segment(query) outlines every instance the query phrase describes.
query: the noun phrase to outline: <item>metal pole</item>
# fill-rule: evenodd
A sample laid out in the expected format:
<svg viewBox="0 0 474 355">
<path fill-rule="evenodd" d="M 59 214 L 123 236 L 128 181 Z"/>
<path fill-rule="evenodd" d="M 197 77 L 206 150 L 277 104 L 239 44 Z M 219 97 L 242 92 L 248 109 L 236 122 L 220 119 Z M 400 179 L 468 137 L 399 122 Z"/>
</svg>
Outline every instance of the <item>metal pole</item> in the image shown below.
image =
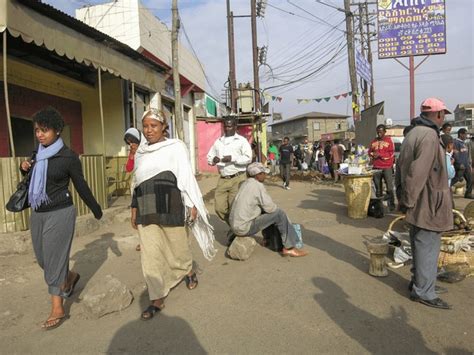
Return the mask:
<svg viewBox="0 0 474 355">
<path fill-rule="evenodd" d="M 10 148 L 13 159 L 16 155 L 13 137 L 12 127 L 11 123 L 11 119 L 9 103 L 8 91 L 7 70 L 7 30 L 5 29 L 3 33 L 3 56 L 4 90 L 5 105 L 6 111 L 7 121 L 9 133 Z"/>
<path fill-rule="evenodd" d="M 237 113 L 237 92 L 235 64 L 235 52 L 234 33 L 233 12 L 230 11 L 230 0 L 227 0 L 227 18 L 228 40 L 229 62 L 229 77 L 230 95 L 231 113 Z"/>
<path fill-rule="evenodd" d="M 172 40 L 172 61 L 173 73 L 174 93 L 175 123 L 175 127 L 177 135 L 180 140 L 184 140 L 183 121 L 181 98 L 180 78 L 179 71 L 178 37 L 179 29 L 180 27 L 178 11 L 178 0 L 172 0 L 172 35 L 171 33 Z"/>
<path fill-rule="evenodd" d="M 410 56 L 409 59 L 409 72 L 410 92 L 410 119 L 413 119 L 415 116 L 415 71 L 414 60 L 414 56 Z"/>
<path fill-rule="evenodd" d="M 365 6 L 366 30 L 367 30 L 367 48 L 368 52 L 367 56 L 370 67 L 371 80 L 370 87 L 370 106 L 373 106 L 375 103 L 375 96 L 374 98 L 375 92 L 374 86 L 373 69 L 373 62 L 371 46 L 371 39 L 370 28 L 369 19 L 368 8 L 368 4 L 366 1 Z"/>
<path fill-rule="evenodd" d="M 101 70 L 98 66 L 98 80 L 99 100 L 99 104 L 101 124 L 102 141 L 103 161 L 104 182 L 103 197 L 103 202 L 106 208 L 108 204 L 107 197 L 107 191 L 108 185 L 107 187 L 106 166 L 106 156 L 105 133 L 104 116 L 103 107 L 102 89 L 101 74 Z"/>
<path fill-rule="evenodd" d="M 355 67 L 354 44 L 353 28 L 352 17 L 353 15 L 350 10 L 350 0 L 344 0 L 344 5 L 346 20 L 346 33 L 347 39 L 348 59 L 350 79 L 351 83 L 352 99 L 352 103 L 356 105 L 358 101 L 357 96 L 357 80 Z M 352 112 L 355 121 L 359 116 L 356 109 L 353 104 Z"/>
<path fill-rule="evenodd" d="M 256 0 L 250 0 L 251 6 L 251 19 L 252 41 L 253 63 L 254 89 L 255 95 L 254 111 L 256 112 L 260 111 L 260 93 L 259 86 L 258 63 L 258 58 L 257 35 L 256 12 Z"/>
</svg>

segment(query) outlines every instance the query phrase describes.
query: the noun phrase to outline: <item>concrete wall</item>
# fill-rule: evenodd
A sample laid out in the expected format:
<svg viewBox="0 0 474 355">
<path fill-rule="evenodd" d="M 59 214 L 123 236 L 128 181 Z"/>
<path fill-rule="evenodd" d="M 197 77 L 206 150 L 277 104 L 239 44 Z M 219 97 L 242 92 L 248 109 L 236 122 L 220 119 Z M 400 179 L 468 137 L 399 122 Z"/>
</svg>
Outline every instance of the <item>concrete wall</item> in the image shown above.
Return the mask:
<svg viewBox="0 0 474 355">
<path fill-rule="evenodd" d="M 172 66 L 171 53 L 171 38 L 170 31 L 165 24 L 156 18 L 154 14 L 141 4 L 139 0 L 118 0 L 116 1 L 98 5 L 86 7 L 76 10 L 76 18 L 106 34 L 128 45 L 134 49 L 142 47 L 158 58 L 164 63 L 170 67 Z M 179 57 L 180 74 L 201 88 L 205 89 L 205 77 L 201 66 L 197 58 L 184 46 L 180 43 L 179 48 Z"/>
<path fill-rule="evenodd" d="M 303 141 L 305 136 L 307 136 L 310 142 L 318 141 L 321 139 L 321 135 L 326 133 L 343 132 L 347 131 L 348 127 L 347 119 L 341 117 L 340 119 L 330 118 L 313 118 L 303 119 L 275 124 L 272 125 L 272 140 L 281 139 L 285 136 L 289 136 L 290 141 L 298 143 Z M 315 122 L 319 123 L 320 130 L 314 130 L 313 127 Z M 336 123 L 341 123 L 341 129 L 336 129 Z"/>
</svg>

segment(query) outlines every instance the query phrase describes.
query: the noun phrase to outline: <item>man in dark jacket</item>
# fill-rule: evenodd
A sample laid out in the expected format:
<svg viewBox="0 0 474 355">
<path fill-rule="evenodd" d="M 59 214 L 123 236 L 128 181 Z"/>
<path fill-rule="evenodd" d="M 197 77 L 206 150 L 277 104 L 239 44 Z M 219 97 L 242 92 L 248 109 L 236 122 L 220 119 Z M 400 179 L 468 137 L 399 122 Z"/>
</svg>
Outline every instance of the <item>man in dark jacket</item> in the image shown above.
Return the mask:
<svg viewBox="0 0 474 355">
<path fill-rule="evenodd" d="M 405 219 L 410 225 L 410 238 L 413 256 L 412 279 L 409 286 L 411 300 L 436 308 L 451 309 L 449 305 L 436 295 L 447 290 L 435 286 L 442 231 L 453 229 L 452 200 L 447 174 L 445 153 L 439 139 L 439 128 L 442 124 L 446 113 L 450 113 L 443 102 L 434 98 L 428 98 L 422 104 L 421 109 L 422 113 L 414 122 L 414 126 L 405 139 L 402 145 L 398 163 L 400 170 L 396 177 L 397 193 L 400 193 L 400 209 L 407 214 Z"/>
<path fill-rule="evenodd" d="M 458 130 L 458 137 L 454 141 L 454 165 L 456 172 L 456 176 L 452 179 L 451 186 L 460 181 L 464 178 L 466 182 L 466 189 L 464 198 L 473 199 L 472 192 L 473 185 L 472 182 L 472 174 L 470 158 L 470 153 L 469 148 L 466 144 L 465 141 L 467 137 L 467 131 L 464 127 Z"/>
</svg>

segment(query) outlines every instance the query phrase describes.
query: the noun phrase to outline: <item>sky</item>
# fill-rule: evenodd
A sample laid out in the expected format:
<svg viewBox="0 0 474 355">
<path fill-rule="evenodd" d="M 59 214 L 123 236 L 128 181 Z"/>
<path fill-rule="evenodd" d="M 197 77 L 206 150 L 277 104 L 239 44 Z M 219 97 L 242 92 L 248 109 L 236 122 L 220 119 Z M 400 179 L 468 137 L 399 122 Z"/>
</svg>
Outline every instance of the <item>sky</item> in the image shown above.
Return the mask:
<svg viewBox="0 0 474 355">
<path fill-rule="evenodd" d="M 350 92 L 350 86 L 345 35 L 344 14 L 333 7 L 343 7 L 343 0 L 323 0 L 334 8 L 313 0 L 268 0 L 264 18 L 258 18 L 258 45 L 268 47 L 267 65 L 260 68 L 260 88 L 270 95 L 281 97 L 281 101 L 270 101 L 270 110 L 282 113 L 284 119 L 311 111 L 351 115 L 350 97 L 337 99 L 332 96 Z M 415 92 L 416 112 L 423 99 L 433 96 L 443 99 L 451 111 L 460 103 L 474 103 L 474 4 L 474 0 L 446 0 L 447 32 L 447 54 L 430 56 L 415 72 Z M 178 5 L 183 26 L 198 57 L 206 71 L 209 84 L 207 90 L 215 96 L 222 94 L 229 70 L 228 59 L 226 10 L 226 0 L 179 0 Z M 409 79 L 407 69 L 392 59 L 378 60 L 377 55 L 377 43 L 373 41 L 372 48 L 374 53 L 375 103 L 385 101 L 385 117 L 402 124 L 409 124 Z M 249 82 L 253 81 L 250 18 L 234 18 L 235 34 L 237 82 Z M 171 0 L 142 0 L 143 4 L 171 29 Z M 46 0 L 49 4 L 73 16 L 76 8 L 110 1 L 82 0 Z M 231 0 L 231 8 L 235 15 L 248 15 L 250 11 L 250 0 Z M 291 86 L 271 88 L 295 77 L 299 78 L 313 72 L 317 72 L 304 81 Z M 297 103 L 297 99 L 310 99 L 330 96 L 334 98 L 326 102 Z M 419 63 L 424 57 L 415 57 L 415 64 Z M 182 41 L 190 48 L 185 37 L 181 34 Z M 399 58 L 402 62 L 408 65 L 408 58 Z"/>
</svg>

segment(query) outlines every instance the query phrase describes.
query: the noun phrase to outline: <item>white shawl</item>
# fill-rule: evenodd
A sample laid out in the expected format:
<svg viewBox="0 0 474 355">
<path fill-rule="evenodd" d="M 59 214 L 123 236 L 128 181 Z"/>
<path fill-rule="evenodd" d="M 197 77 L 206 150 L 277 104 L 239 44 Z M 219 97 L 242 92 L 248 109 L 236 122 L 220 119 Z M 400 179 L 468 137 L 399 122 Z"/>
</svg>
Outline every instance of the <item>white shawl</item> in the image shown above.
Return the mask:
<svg viewBox="0 0 474 355">
<path fill-rule="evenodd" d="M 206 259 L 211 260 L 215 255 L 217 251 L 214 246 L 214 239 L 213 229 L 208 220 L 208 212 L 205 206 L 200 189 L 191 168 L 188 152 L 184 143 L 177 139 L 167 139 L 167 140 L 150 145 L 145 141 L 142 142 L 137 150 L 135 158 L 135 182 L 136 186 L 164 171 L 170 171 L 177 177 L 177 186 L 181 193 L 183 201 L 190 203 L 195 206 L 198 212 L 198 217 L 192 225 L 191 229 Z"/>
</svg>

